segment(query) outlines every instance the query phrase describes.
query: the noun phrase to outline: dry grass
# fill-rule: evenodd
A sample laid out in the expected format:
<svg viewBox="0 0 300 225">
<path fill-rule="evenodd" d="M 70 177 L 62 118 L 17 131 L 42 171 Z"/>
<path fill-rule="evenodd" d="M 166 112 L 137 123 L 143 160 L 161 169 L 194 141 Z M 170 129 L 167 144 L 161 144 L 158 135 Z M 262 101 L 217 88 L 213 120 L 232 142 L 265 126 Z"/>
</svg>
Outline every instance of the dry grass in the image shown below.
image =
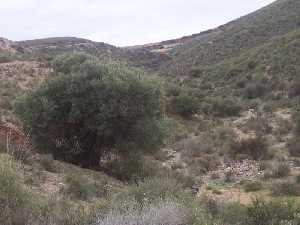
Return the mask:
<svg viewBox="0 0 300 225">
<path fill-rule="evenodd" d="M 94 225 L 116 225 L 118 224 L 127 225 L 178 225 L 187 224 L 188 220 L 187 213 L 185 209 L 176 203 L 166 200 L 167 201 L 162 201 L 158 203 L 154 204 L 145 205 L 143 209 L 141 210 L 134 208 L 129 208 L 124 211 L 117 210 L 113 210 L 103 217 L 99 217 Z"/>
</svg>

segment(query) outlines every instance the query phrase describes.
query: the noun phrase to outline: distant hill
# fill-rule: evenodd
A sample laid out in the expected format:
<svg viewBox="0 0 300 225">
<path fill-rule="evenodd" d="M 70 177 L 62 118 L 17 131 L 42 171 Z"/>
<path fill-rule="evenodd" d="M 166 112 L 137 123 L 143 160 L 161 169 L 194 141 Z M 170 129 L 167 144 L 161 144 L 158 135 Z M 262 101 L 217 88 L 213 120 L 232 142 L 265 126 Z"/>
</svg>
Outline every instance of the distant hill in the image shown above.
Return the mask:
<svg viewBox="0 0 300 225">
<path fill-rule="evenodd" d="M 60 54 L 77 51 L 82 52 L 88 53 L 98 57 L 103 60 L 107 61 L 108 60 L 120 61 L 125 62 L 132 66 L 141 68 L 152 71 L 157 70 L 161 63 L 170 59 L 166 54 L 155 53 L 144 49 L 135 49 L 121 48 L 101 42 L 95 42 L 85 39 L 73 37 L 54 37 L 56 38 L 51 38 L 32 40 L 25 41 L 15 42 L 15 44 L 23 49 L 28 54 L 35 58 L 52 58 Z"/>
</svg>

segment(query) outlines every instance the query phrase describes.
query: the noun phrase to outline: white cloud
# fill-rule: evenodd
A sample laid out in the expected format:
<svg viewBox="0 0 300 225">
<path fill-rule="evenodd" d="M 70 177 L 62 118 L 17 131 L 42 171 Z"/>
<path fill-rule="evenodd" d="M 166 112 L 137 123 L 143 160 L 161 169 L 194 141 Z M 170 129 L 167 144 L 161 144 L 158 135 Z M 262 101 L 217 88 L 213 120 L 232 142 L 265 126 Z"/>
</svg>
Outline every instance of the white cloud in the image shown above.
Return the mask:
<svg viewBox="0 0 300 225">
<path fill-rule="evenodd" d="M 225 1 L 219 0 L 150 0 L 82 0 L 0 0 L 0 36 L 15 40 L 19 40 L 39 38 L 54 36 L 73 36 L 89 38 L 96 41 L 102 41 L 118 45 L 126 45 L 139 44 L 179 37 L 185 35 L 199 32 L 222 24 L 253 11 L 274 1 L 275 0 L 243 0 L 229 0 Z"/>
</svg>

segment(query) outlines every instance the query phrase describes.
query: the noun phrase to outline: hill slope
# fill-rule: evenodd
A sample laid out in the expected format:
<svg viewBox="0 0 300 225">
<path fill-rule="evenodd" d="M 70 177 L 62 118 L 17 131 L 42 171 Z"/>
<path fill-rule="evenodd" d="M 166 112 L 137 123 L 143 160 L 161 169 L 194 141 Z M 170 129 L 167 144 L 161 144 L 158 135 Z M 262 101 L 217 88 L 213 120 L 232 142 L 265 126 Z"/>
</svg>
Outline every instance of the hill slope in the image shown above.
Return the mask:
<svg viewBox="0 0 300 225">
<path fill-rule="evenodd" d="M 260 45 L 279 35 L 282 35 L 300 27 L 300 1 L 296 0 L 279 0 L 274 3 L 262 9 L 215 29 L 197 36 L 187 43 L 176 48 L 171 53 L 172 60 L 167 64 L 162 66 L 162 71 L 166 73 L 174 73 L 180 75 L 186 75 L 190 71 L 192 67 L 201 67 L 218 63 L 230 57 L 235 57 L 247 50 Z"/>
<path fill-rule="evenodd" d="M 150 71 L 157 70 L 158 66 L 160 66 L 161 62 L 167 61 L 169 58 L 167 55 L 159 53 L 152 52 L 145 49 L 135 49 L 121 48 L 117 47 L 101 42 L 95 42 L 85 39 L 70 37 L 57 37 L 55 38 L 51 38 L 32 40 L 17 42 L 14 43 L 23 49 L 28 54 L 35 58 L 51 58 L 56 56 L 60 54 L 77 51 L 86 53 L 94 55 L 105 61 L 113 60 L 116 61 L 122 61 L 129 64 L 130 66 L 139 67 Z"/>
</svg>

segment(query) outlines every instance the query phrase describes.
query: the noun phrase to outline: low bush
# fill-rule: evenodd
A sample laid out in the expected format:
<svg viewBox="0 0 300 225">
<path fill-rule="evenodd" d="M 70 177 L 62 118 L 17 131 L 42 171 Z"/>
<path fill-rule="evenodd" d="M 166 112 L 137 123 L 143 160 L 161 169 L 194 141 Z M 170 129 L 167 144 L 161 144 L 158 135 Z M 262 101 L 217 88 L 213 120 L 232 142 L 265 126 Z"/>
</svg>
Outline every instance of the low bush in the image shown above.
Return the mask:
<svg viewBox="0 0 300 225">
<path fill-rule="evenodd" d="M 93 225 L 115 225 L 119 224 L 134 225 L 136 224 L 141 225 L 172 225 L 187 224 L 189 220 L 188 210 L 181 205 L 173 201 L 169 200 L 163 200 L 165 201 L 160 201 L 156 203 L 145 204 L 143 209 L 139 209 L 134 207 L 130 207 L 125 210 L 114 209 L 110 210 L 110 212 L 103 216 L 99 217 Z M 132 205 L 137 205 L 133 201 Z"/>
<path fill-rule="evenodd" d="M 176 180 L 168 177 L 163 178 L 159 178 L 155 177 L 156 178 L 150 178 L 138 183 L 138 185 L 132 185 L 126 190 L 118 195 L 115 200 L 119 202 L 125 202 L 134 200 L 136 202 L 140 205 L 143 205 L 144 202 L 151 202 L 149 203 L 155 202 L 158 200 L 174 199 L 175 200 L 181 199 L 184 194 L 183 190 L 184 190 L 183 186 Z"/>
<path fill-rule="evenodd" d="M 299 157 L 300 155 L 300 138 L 296 137 L 292 138 L 290 141 L 289 139 L 288 145 L 288 149 L 291 156 L 295 157 Z"/>
<path fill-rule="evenodd" d="M 188 118 L 195 114 L 199 111 L 199 101 L 197 98 L 186 93 L 181 93 L 179 96 L 175 97 L 171 100 L 171 110 L 176 113 L 184 117 Z"/>
<path fill-rule="evenodd" d="M 87 177 L 73 173 L 68 175 L 65 178 L 66 186 L 63 191 L 66 195 L 70 196 L 75 199 L 84 200 L 88 200 L 97 195 L 97 188 L 96 184 L 91 182 Z"/>
<path fill-rule="evenodd" d="M 280 182 L 280 183 L 273 184 L 271 188 L 273 197 L 274 196 L 300 196 L 300 184 L 296 183 L 288 182 Z"/>
<path fill-rule="evenodd" d="M 272 132 L 272 128 L 269 122 L 267 117 L 265 116 L 256 116 L 258 117 L 253 117 L 248 120 L 241 128 L 246 133 L 250 131 L 252 131 L 258 134 L 259 135 L 264 135 L 269 134 Z"/>
<path fill-rule="evenodd" d="M 277 162 L 273 165 L 272 170 L 272 177 L 275 178 L 281 178 L 286 177 L 290 175 L 291 169 L 288 163 L 284 162 Z"/>
<path fill-rule="evenodd" d="M 233 139 L 230 144 L 230 146 L 229 153 L 230 153 L 232 157 L 236 158 L 240 155 L 245 155 L 255 160 L 264 159 L 268 156 L 268 147 L 266 139 L 261 136 L 255 135 L 256 136 L 245 139 L 237 140 L 238 139 Z"/>
<path fill-rule="evenodd" d="M 152 177 L 156 175 L 159 171 L 160 167 L 157 163 L 147 160 L 142 156 L 139 154 L 129 154 L 128 157 L 114 160 L 108 163 L 105 167 L 108 174 L 120 180 L 125 181 L 135 181 L 141 180 L 148 177 Z"/>
<path fill-rule="evenodd" d="M 31 216 L 34 205 L 30 195 L 21 182 L 21 178 L 18 175 L 15 162 L 9 157 L 4 156 L 0 154 L 0 224 L 10 225 L 19 224 L 22 220 L 22 224 L 27 224 Z"/>
<path fill-rule="evenodd" d="M 59 171 L 59 169 L 54 160 L 52 155 L 41 155 L 40 158 L 39 162 L 42 167 L 43 168 L 47 171 L 55 173 Z"/>
<path fill-rule="evenodd" d="M 261 182 L 257 181 L 245 181 L 243 185 L 243 190 L 244 188 L 245 192 L 254 192 L 259 191 L 263 189 L 263 184 Z"/>
<path fill-rule="evenodd" d="M 0 55 L 0 63 L 7 63 L 13 61 L 13 57 L 10 53 L 6 52 L 8 53 L 4 52 L 1 52 Z"/>
<path fill-rule="evenodd" d="M 244 91 L 244 96 L 247 98 L 252 99 L 262 97 L 267 92 L 267 88 L 265 84 L 261 82 L 257 81 L 254 82 L 250 83 L 246 86 L 246 87 Z"/>
<path fill-rule="evenodd" d="M 205 98 L 201 105 L 201 110 L 205 113 L 209 115 L 219 116 L 221 117 L 238 116 L 242 108 L 237 99 L 226 98 L 218 96 L 217 97 L 213 97 Z"/>
<path fill-rule="evenodd" d="M 297 203 L 290 201 L 268 201 L 260 200 L 256 199 L 253 204 L 247 207 L 247 214 L 244 221 L 246 225 L 266 225 L 297 224 L 299 221 L 297 216 L 300 211 L 299 205 Z"/>
</svg>

